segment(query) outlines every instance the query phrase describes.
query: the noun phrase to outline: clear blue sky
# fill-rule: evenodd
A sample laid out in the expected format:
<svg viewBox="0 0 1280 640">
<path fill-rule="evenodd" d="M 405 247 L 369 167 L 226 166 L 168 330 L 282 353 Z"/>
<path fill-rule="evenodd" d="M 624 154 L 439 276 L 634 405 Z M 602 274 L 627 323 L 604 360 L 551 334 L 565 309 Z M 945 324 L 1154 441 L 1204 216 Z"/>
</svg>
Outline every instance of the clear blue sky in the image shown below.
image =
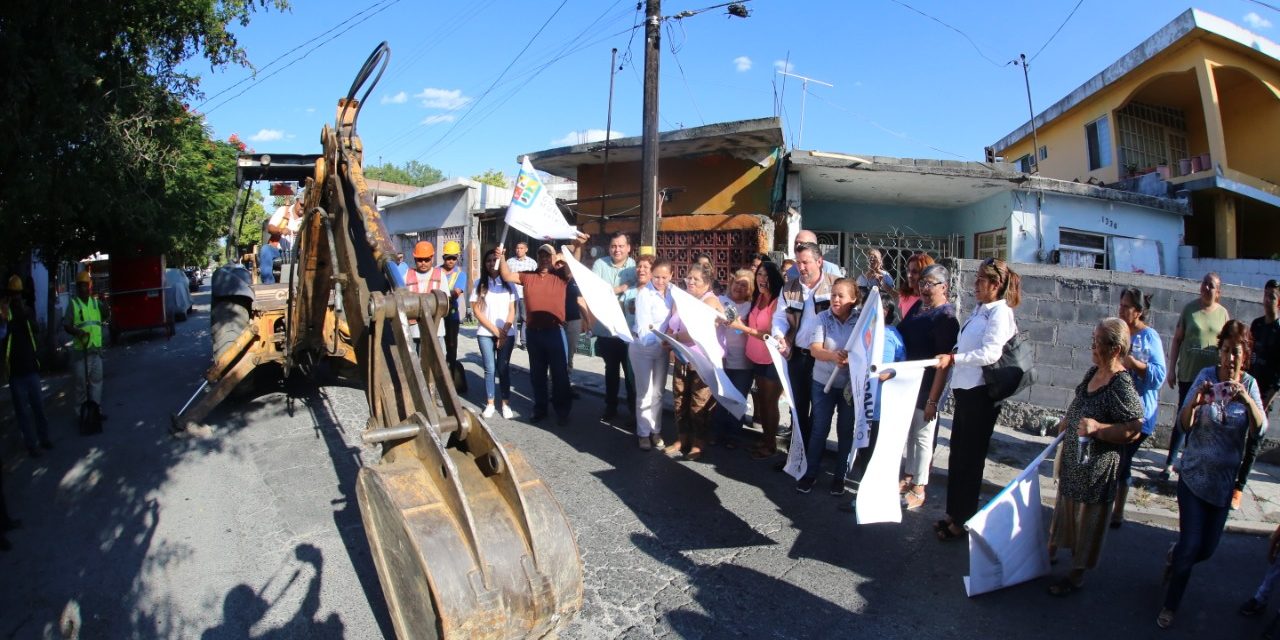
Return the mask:
<svg viewBox="0 0 1280 640">
<path fill-rule="evenodd" d="M 262 70 L 256 87 L 246 82 L 202 106 L 217 137 L 237 133 L 257 150 L 283 153 L 317 151 L 319 132 L 370 50 L 383 39 L 392 47 L 392 62 L 359 119 L 367 162 L 421 160 L 453 176 L 469 176 L 493 167 L 514 175 L 517 155 L 577 141 L 587 130 L 605 130 L 610 48 L 617 47 L 623 69 L 616 74 L 612 130 L 627 136 L 640 134 L 643 29 L 630 30 L 641 19 L 634 0 L 453 0 L 428 3 L 421 0 L 295 0 L 291 12 L 260 14 L 238 34 L 251 62 Z M 789 58 L 793 72 L 834 84 L 831 88 L 811 84 L 800 148 L 917 158 L 981 159 L 984 148 L 1029 119 L 1022 71 L 1003 62 L 1041 49 L 1078 0 L 997 1 L 911 0 L 752 0 L 748 19 L 729 18 L 718 8 L 664 27 L 660 108 L 663 130 L 774 115 L 776 67 Z M 1193 5 L 1274 40 L 1279 39 L 1280 12 L 1248 0 L 1204 0 L 1194 5 L 1164 0 L 1086 0 L 1030 67 L 1032 95 L 1037 111 L 1058 100 Z M 247 68 L 192 66 L 210 97 L 251 75 Z M 795 145 L 801 117 L 800 83 L 787 79 L 783 116 L 788 145 Z M 664 16 L 719 4 L 718 0 L 664 0 Z M 962 31 L 963 35 L 903 5 L 908 5 Z M 267 64 L 296 47 L 301 47 L 272 66 Z M 310 50 L 305 60 L 284 67 Z"/>
</svg>

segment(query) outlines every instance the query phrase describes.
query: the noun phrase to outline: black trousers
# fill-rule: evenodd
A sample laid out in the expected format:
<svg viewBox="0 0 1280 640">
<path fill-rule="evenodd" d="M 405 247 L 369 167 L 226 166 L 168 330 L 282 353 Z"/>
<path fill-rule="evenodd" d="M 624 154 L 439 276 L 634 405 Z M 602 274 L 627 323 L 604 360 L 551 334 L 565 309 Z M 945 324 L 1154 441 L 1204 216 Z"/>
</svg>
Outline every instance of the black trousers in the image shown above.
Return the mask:
<svg viewBox="0 0 1280 640">
<path fill-rule="evenodd" d="M 946 512 L 957 526 L 961 526 L 976 513 L 989 445 L 1000 408 L 988 397 L 985 385 L 970 389 L 954 389 L 954 411 L 952 424 L 946 500 Z"/>
<path fill-rule="evenodd" d="M 632 413 L 635 409 L 635 388 L 628 355 L 628 344 L 619 338 L 603 336 L 596 338 L 595 347 L 598 355 L 603 359 L 605 367 L 604 373 L 605 379 L 605 405 L 607 409 L 615 410 L 618 404 L 621 378 L 625 378 L 627 406 Z"/>
<path fill-rule="evenodd" d="M 812 402 L 811 391 L 813 383 L 812 376 L 815 361 L 807 349 L 795 349 L 789 360 L 788 369 L 789 379 L 794 398 L 796 411 L 800 424 L 802 442 L 809 443 L 812 431 L 811 408 Z"/>
<path fill-rule="evenodd" d="M 445 334 L 443 337 L 446 361 L 451 367 L 457 360 L 457 346 L 460 327 L 460 319 L 454 314 L 444 316 L 443 321 L 445 328 Z"/>
<path fill-rule="evenodd" d="M 1260 448 L 1262 436 L 1249 428 L 1246 438 L 1246 445 L 1241 465 L 1237 477 L 1235 489 L 1243 491 L 1247 483 L 1248 478 Z M 1263 397 L 1263 411 L 1264 415 L 1268 414 L 1272 401 L 1276 395 L 1274 391 L 1269 391 Z"/>
</svg>

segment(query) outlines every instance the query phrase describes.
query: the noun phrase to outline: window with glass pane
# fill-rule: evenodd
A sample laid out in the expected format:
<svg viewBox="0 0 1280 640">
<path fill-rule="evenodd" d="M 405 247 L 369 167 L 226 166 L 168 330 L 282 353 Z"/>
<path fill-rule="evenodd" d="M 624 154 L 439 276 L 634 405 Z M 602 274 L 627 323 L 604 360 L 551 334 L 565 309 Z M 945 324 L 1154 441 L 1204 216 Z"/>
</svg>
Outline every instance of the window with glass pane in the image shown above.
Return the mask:
<svg viewBox="0 0 1280 640">
<path fill-rule="evenodd" d="M 1007 232 L 1004 228 L 975 234 L 975 258 L 979 260 L 989 258 L 1007 259 Z"/>
<path fill-rule="evenodd" d="M 1108 166 L 1111 162 L 1110 136 L 1108 120 L 1105 116 L 1086 125 L 1086 134 L 1088 153 L 1089 170 L 1093 170 Z"/>
</svg>

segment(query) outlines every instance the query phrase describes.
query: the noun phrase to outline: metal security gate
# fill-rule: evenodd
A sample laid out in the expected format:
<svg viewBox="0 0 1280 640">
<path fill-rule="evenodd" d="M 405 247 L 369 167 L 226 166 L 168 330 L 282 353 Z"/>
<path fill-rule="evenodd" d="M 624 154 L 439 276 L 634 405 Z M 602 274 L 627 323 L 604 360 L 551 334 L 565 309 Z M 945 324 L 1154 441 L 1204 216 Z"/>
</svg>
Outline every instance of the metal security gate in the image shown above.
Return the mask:
<svg viewBox="0 0 1280 640">
<path fill-rule="evenodd" d="M 872 249 L 879 249 L 884 259 L 884 268 L 898 281 L 906 276 L 908 259 L 914 254 L 922 252 L 931 255 L 935 260 L 945 257 L 964 257 L 964 235 L 938 236 L 926 236 L 886 233 L 832 232 L 817 232 L 818 242 L 824 252 L 824 259 L 836 259 L 850 277 L 854 277 L 868 269 L 867 253 Z"/>
</svg>

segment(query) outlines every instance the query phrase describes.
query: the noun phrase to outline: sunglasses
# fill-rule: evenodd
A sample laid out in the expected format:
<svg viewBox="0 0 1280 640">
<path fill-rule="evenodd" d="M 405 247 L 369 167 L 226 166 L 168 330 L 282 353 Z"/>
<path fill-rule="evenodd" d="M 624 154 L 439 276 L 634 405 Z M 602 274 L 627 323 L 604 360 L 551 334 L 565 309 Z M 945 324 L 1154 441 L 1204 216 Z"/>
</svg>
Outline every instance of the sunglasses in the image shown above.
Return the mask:
<svg viewBox="0 0 1280 640">
<path fill-rule="evenodd" d="M 455 260 L 459 257 L 455 255 L 445 255 L 444 257 L 443 255 L 443 260 Z"/>
</svg>

